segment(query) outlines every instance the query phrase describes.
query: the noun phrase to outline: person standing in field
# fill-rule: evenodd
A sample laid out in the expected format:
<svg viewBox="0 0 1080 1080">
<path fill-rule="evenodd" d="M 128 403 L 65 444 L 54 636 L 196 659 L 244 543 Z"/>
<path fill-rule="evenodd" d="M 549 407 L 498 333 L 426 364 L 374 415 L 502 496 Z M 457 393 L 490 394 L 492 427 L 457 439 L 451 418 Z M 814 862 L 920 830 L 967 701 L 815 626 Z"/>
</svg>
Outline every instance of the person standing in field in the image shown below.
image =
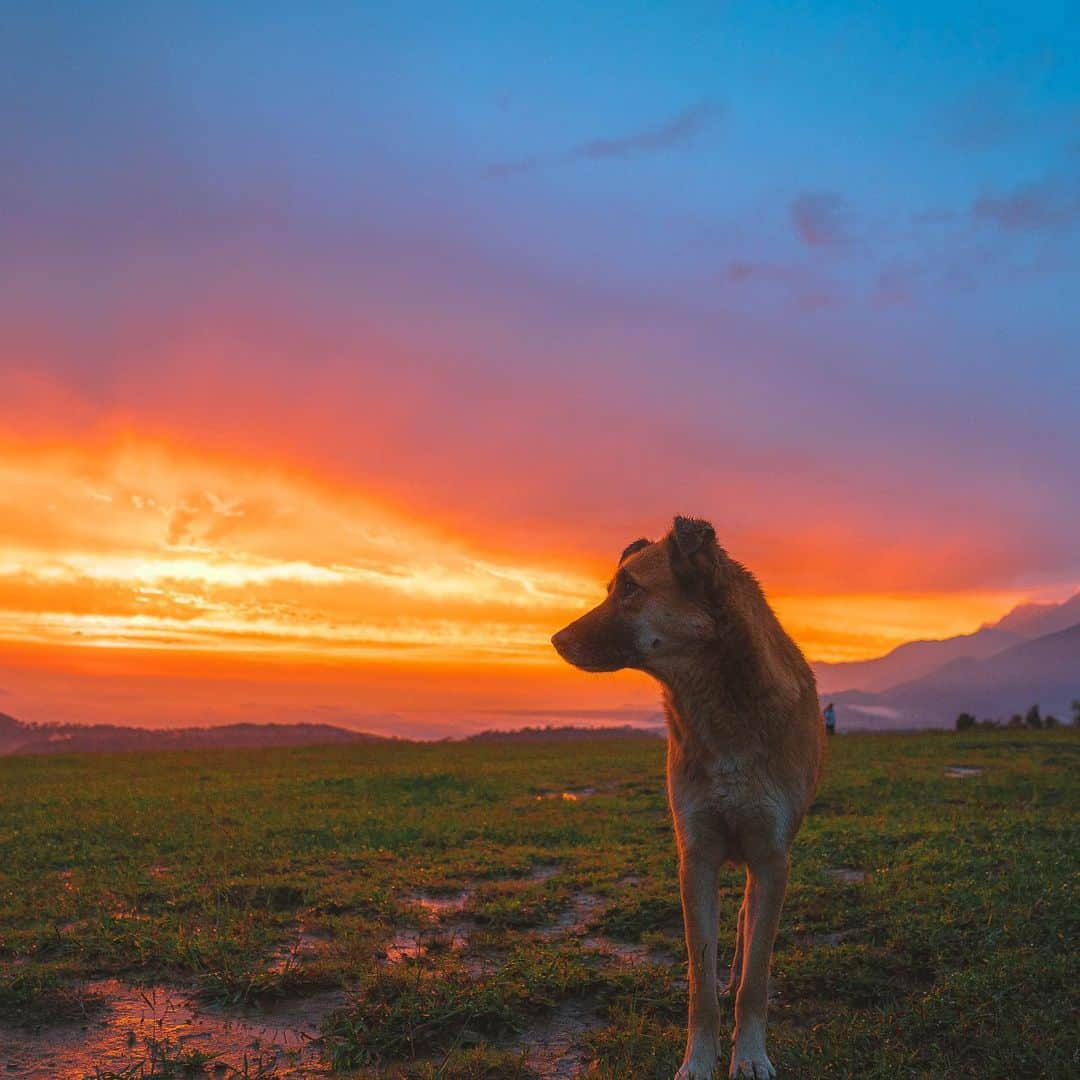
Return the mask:
<svg viewBox="0 0 1080 1080">
<path fill-rule="evenodd" d="M 834 704 L 830 701 L 827 705 L 824 711 L 824 715 L 826 734 L 830 736 L 835 734 L 836 713 Z"/>
</svg>

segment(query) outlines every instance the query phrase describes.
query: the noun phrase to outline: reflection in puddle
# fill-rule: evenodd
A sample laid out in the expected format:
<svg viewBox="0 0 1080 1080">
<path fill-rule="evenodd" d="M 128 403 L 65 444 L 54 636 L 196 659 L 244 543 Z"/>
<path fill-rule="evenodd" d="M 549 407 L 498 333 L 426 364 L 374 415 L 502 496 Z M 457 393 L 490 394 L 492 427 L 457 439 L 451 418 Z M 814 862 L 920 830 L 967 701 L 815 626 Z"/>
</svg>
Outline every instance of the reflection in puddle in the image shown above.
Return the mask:
<svg viewBox="0 0 1080 1080">
<path fill-rule="evenodd" d="M 868 872 L 864 870 L 849 868 L 831 868 L 826 871 L 829 875 L 842 882 L 852 884 L 857 884 L 862 883 L 868 878 Z"/>
<path fill-rule="evenodd" d="M 577 789 L 570 789 L 560 792 L 548 792 L 539 794 L 535 796 L 536 801 L 553 800 L 560 800 L 568 802 L 575 802 L 590 798 L 596 794 L 596 789 L 591 787 L 585 787 Z"/>
<path fill-rule="evenodd" d="M 945 778 L 968 778 L 982 775 L 983 771 L 981 767 L 957 765 L 945 766 L 944 773 Z"/>
<path fill-rule="evenodd" d="M 418 960 L 431 955 L 450 951 L 457 952 L 464 950 L 469 943 L 468 928 L 463 926 L 453 926 L 419 930 L 409 929 L 398 930 L 382 948 L 388 963 L 395 964 Z"/>
<path fill-rule="evenodd" d="M 403 903 L 420 908 L 435 916 L 462 910 L 470 898 L 472 890 L 463 890 L 458 893 L 444 896 L 436 896 L 422 893 L 412 894 L 403 897 Z"/>
<path fill-rule="evenodd" d="M 282 974 L 292 970 L 312 959 L 333 940 L 333 935 L 328 931 L 307 927 L 300 923 L 295 932 L 296 936 L 290 941 L 276 950 L 271 959 L 268 971 L 273 974 Z"/>
<path fill-rule="evenodd" d="M 276 1068 L 275 1077 L 292 1078 L 319 1076 L 329 1072 L 319 1063 L 318 1027 L 326 1013 L 344 1004 L 344 994 L 336 991 L 240 1009 L 225 1009 L 201 1005 L 182 990 L 162 986 L 141 988 L 111 978 L 92 982 L 86 989 L 96 1005 L 87 1018 L 75 1023 L 53 1025 L 30 1030 L 0 1024 L 0 1074 L 17 1076 L 24 1080 L 80 1080 L 99 1071 L 128 1072 L 138 1077 L 140 1065 L 149 1069 L 155 1048 L 166 1048 L 172 1057 L 198 1052 L 223 1067 L 242 1069 L 246 1058 L 247 1067 Z"/>
</svg>

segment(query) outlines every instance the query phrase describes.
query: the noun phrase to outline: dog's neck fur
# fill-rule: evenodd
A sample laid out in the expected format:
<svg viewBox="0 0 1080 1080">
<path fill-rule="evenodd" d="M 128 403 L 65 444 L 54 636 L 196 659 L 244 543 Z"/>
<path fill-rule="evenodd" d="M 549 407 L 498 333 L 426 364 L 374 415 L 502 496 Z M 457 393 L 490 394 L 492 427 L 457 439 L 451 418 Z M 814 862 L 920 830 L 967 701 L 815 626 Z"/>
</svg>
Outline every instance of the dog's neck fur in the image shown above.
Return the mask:
<svg viewBox="0 0 1080 1080">
<path fill-rule="evenodd" d="M 705 644 L 697 655 L 658 676 L 664 688 L 664 700 L 671 736 L 677 743 L 709 756 L 750 754 L 783 735 L 777 728 L 789 714 L 790 706 L 814 686 L 813 676 L 796 644 L 785 634 L 753 577 L 738 564 L 731 563 L 727 585 L 728 599 L 715 639 Z"/>
</svg>

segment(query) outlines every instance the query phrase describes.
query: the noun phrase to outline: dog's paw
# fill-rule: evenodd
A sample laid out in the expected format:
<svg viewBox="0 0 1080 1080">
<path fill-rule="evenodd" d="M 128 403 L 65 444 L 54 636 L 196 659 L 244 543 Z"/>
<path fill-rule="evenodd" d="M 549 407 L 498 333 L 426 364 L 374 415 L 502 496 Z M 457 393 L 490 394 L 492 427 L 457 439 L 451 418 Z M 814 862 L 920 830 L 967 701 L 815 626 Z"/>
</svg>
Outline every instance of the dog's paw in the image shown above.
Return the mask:
<svg viewBox="0 0 1080 1080">
<path fill-rule="evenodd" d="M 752 1057 L 748 1056 L 741 1056 L 737 1053 L 733 1055 L 729 1075 L 732 1080 L 736 1078 L 751 1078 L 751 1080 L 773 1080 L 777 1075 L 776 1071 L 769 1059 L 764 1053 Z"/>
<path fill-rule="evenodd" d="M 675 1075 L 674 1080 L 713 1080 L 715 1073 L 715 1061 L 707 1063 L 690 1059 L 683 1062 Z"/>
<path fill-rule="evenodd" d="M 715 1043 L 698 1044 L 698 1045 L 688 1052 L 675 1076 L 675 1080 L 712 1080 L 716 1072 L 718 1057 L 718 1048 Z"/>
</svg>

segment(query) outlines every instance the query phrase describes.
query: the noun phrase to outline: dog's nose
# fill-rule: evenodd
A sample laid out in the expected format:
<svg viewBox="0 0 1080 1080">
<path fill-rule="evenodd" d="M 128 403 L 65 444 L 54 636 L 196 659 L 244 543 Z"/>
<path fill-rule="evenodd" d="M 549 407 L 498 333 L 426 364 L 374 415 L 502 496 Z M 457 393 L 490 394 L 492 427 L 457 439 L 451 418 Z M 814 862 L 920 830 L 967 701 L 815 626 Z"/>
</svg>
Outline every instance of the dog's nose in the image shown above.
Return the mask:
<svg viewBox="0 0 1080 1080">
<path fill-rule="evenodd" d="M 552 635 L 550 640 L 552 645 L 560 655 L 564 655 L 564 650 L 566 643 L 566 630 L 565 628 Z"/>
</svg>

